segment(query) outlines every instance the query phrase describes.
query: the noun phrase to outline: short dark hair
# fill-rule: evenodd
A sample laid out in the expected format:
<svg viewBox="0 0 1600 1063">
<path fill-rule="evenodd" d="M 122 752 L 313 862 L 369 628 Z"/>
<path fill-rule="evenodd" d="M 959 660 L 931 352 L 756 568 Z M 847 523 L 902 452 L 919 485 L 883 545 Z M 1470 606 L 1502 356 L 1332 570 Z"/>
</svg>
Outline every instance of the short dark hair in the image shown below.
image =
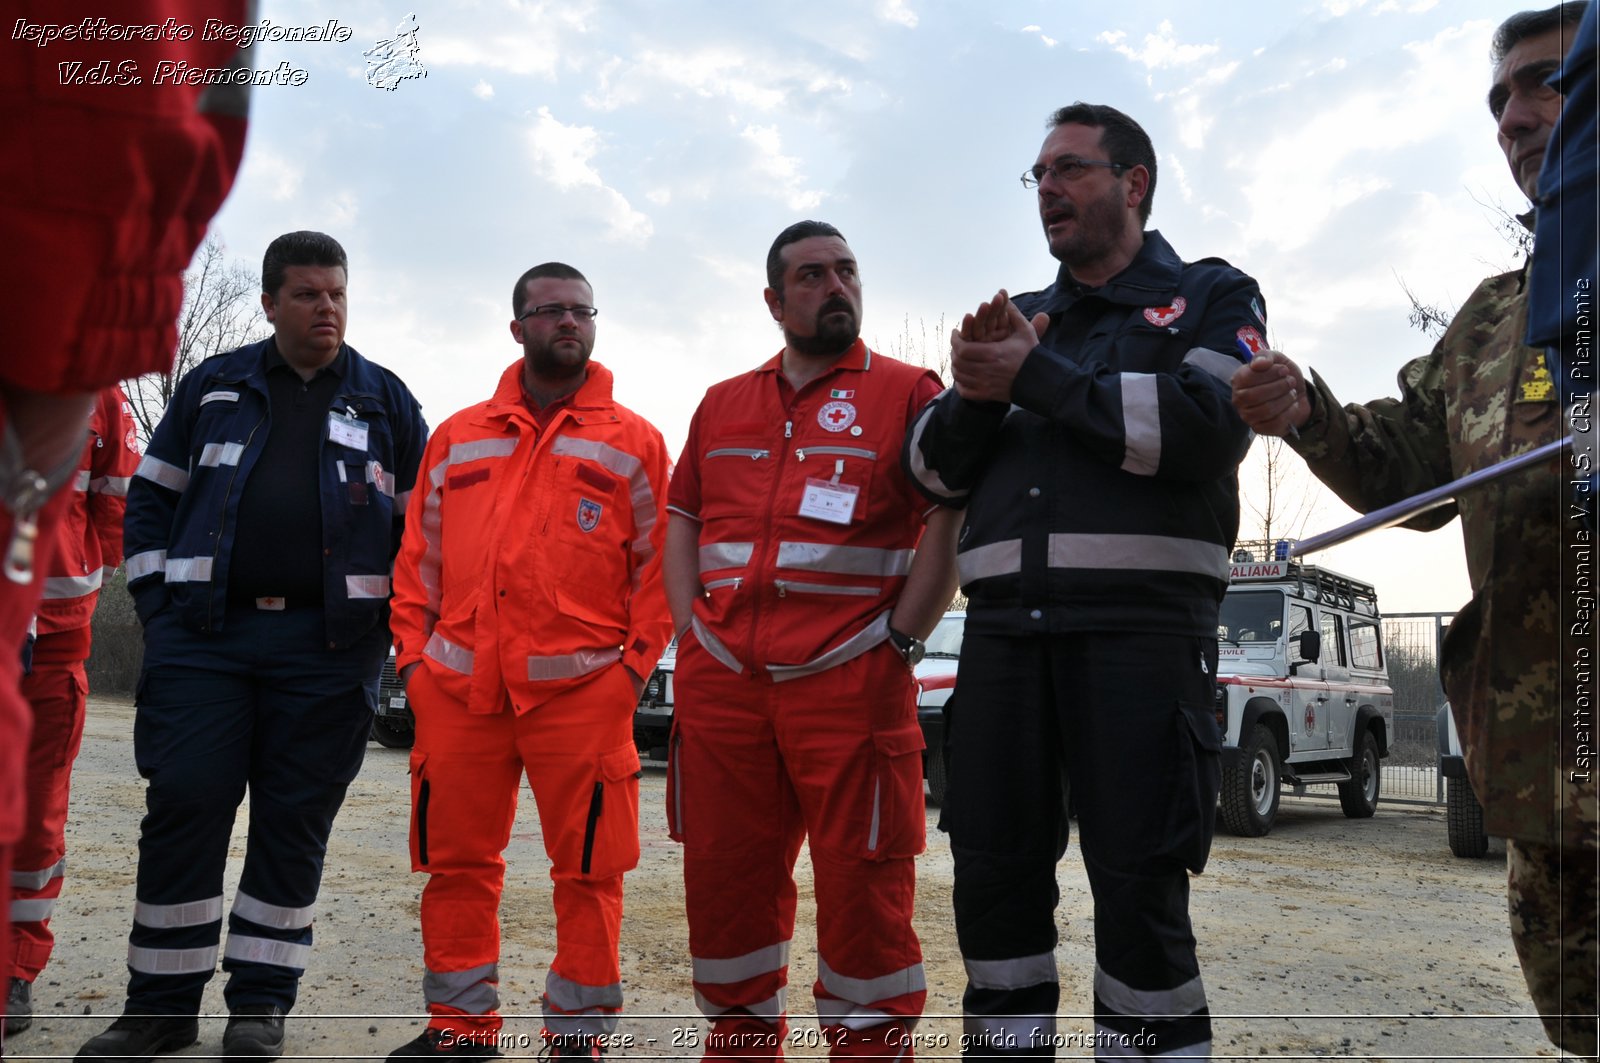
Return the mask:
<svg viewBox="0 0 1600 1063">
<path fill-rule="evenodd" d="M 518 279 L 513 290 L 512 303 L 515 318 L 520 319 L 527 305 L 526 285 L 529 281 L 542 278 L 551 278 L 581 281 L 588 285 L 587 278 L 576 268 L 561 262 L 551 261 L 534 266 L 523 273 Z"/>
<path fill-rule="evenodd" d="M 1575 27 L 1582 19 L 1588 5 L 1588 0 L 1570 0 L 1543 10 L 1529 10 L 1513 15 L 1500 25 L 1493 37 L 1491 47 L 1491 63 L 1498 65 L 1513 48 L 1521 41 L 1561 27 Z"/>
<path fill-rule="evenodd" d="M 1051 129 L 1067 124 L 1077 124 L 1099 129 L 1101 145 L 1110 157 L 1108 161 L 1128 166 L 1144 166 L 1149 177 L 1146 193 L 1138 208 L 1141 224 L 1146 223 L 1152 210 L 1157 181 L 1156 156 L 1150 138 L 1138 123 L 1122 112 L 1110 106 L 1084 103 L 1080 101 L 1059 109 L 1052 114 L 1046 126 Z"/>
<path fill-rule="evenodd" d="M 782 249 L 790 244 L 809 238 L 823 236 L 845 239 L 840 231 L 831 224 L 813 220 L 804 220 L 790 225 L 779 234 L 772 244 L 767 257 L 766 267 L 768 284 L 781 298 L 784 290 L 783 280 L 784 266 L 782 258 Z"/>
<path fill-rule="evenodd" d="M 296 231 L 281 235 L 270 243 L 264 255 L 262 269 L 262 291 L 274 297 L 285 282 L 286 268 L 293 266 L 339 267 L 348 274 L 347 256 L 341 245 L 329 235 L 315 231 Z"/>
</svg>

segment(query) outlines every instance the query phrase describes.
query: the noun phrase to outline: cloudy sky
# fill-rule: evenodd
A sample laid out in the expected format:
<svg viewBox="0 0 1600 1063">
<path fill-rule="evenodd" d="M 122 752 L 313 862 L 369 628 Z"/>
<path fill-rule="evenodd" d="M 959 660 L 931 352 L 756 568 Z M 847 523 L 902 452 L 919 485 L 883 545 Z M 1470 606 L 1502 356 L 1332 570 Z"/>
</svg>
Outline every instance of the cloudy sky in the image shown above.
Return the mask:
<svg viewBox="0 0 1600 1063">
<path fill-rule="evenodd" d="M 1325 374 L 1348 402 L 1392 392 L 1397 368 L 1431 343 L 1408 325 L 1403 282 L 1428 302 L 1457 307 L 1483 276 L 1507 268 L 1514 254 L 1496 228 L 1496 206 L 1522 210 L 1485 106 L 1490 32 L 1516 6 L 1472 0 L 1285 0 L 1233 3 L 874 0 L 786 4 L 648 0 L 406 4 L 389 0 L 264 3 L 275 25 L 339 23 L 353 31 L 348 43 L 258 43 L 256 66 L 305 69 L 305 84 L 257 89 L 243 174 L 214 227 L 231 254 L 254 264 L 271 237 L 294 228 L 325 229 L 351 254 L 350 343 L 406 378 L 433 423 L 485 395 L 518 351 L 508 333 L 510 286 L 525 267 L 564 259 L 590 276 L 601 312 L 595 356 L 616 371 L 619 399 L 654 420 L 676 454 L 704 387 L 766 359 L 781 343 L 762 301 L 764 252 L 781 227 L 807 216 L 840 226 L 863 264 L 865 336 L 877 348 L 939 363 L 949 327 L 995 289 L 1035 290 L 1055 274 L 1021 172 L 1033 163 L 1050 110 L 1077 99 L 1114 104 L 1144 123 L 1159 151 L 1159 183 L 1152 220 L 1185 257 L 1222 256 L 1260 280 L 1276 345 Z M 1377 581 L 1388 611 L 1454 609 L 1468 597 L 1457 524 L 1429 538 L 1397 531 L 1327 553 L 1323 562 Z M 413 14 L 424 77 L 373 88 L 364 54 Z M 1300 534 L 1326 530 L 1351 514 L 1320 492 Z"/>
</svg>

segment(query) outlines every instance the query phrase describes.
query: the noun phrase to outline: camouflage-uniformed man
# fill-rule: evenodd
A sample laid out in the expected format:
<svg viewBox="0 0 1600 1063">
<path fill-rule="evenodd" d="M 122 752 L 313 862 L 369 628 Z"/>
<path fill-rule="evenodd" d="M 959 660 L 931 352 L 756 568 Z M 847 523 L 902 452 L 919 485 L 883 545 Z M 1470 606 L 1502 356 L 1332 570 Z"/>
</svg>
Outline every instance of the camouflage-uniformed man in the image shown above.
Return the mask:
<svg viewBox="0 0 1600 1063">
<path fill-rule="evenodd" d="M 1564 500 L 1564 469 L 1554 461 L 1462 496 L 1457 505 L 1432 511 L 1406 525 L 1423 531 L 1438 527 L 1460 512 L 1474 597 L 1450 625 L 1440 664 L 1463 743 L 1470 779 L 1484 809 L 1487 832 L 1508 838 L 1510 926 L 1527 983 L 1552 1042 L 1587 1056 L 1596 1052 L 1596 783 L 1576 760 L 1570 724 L 1579 708 L 1575 676 L 1563 674 L 1562 568 L 1565 542 L 1575 534 Z M 1276 351 L 1257 358 L 1234 375 L 1234 402 L 1242 417 L 1258 432 L 1281 436 L 1293 424 L 1300 436 L 1289 441 L 1319 478 L 1357 510 L 1370 511 L 1562 437 L 1568 427 L 1542 353 L 1523 344 L 1527 316 L 1526 268 L 1484 280 L 1431 353 L 1406 365 L 1399 374 L 1401 397 L 1342 407 L 1320 375 L 1307 387 L 1299 367 Z M 1561 98 L 1543 84 L 1559 63 L 1585 4 L 1571 3 L 1509 18 L 1496 33 L 1492 54 L 1496 65 L 1489 102 L 1512 173 L 1530 199 Z"/>
</svg>

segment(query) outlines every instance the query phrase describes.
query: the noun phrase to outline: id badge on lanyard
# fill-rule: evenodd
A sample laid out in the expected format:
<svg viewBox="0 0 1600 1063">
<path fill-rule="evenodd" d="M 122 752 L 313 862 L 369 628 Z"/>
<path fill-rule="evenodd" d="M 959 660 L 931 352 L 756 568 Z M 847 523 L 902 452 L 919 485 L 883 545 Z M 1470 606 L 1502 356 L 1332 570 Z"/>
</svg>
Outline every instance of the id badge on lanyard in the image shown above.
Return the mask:
<svg viewBox="0 0 1600 1063">
<path fill-rule="evenodd" d="M 850 523 L 859 497 L 859 487 L 840 482 L 845 463 L 840 459 L 836 464 L 833 479 L 807 478 L 798 512 L 800 516 L 846 526 Z"/>
</svg>

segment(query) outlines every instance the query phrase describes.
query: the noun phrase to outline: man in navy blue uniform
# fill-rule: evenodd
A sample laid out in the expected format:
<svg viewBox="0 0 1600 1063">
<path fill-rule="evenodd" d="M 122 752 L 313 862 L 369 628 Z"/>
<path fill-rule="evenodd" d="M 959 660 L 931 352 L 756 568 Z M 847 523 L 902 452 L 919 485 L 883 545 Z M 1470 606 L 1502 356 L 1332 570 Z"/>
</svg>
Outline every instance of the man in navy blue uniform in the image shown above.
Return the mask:
<svg viewBox="0 0 1600 1063">
<path fill-rule="evenodd" d="M 956 561 L 968 604 L 962 659 L 948 723 L 949 780 L 941 825 L 950 835 L 955 864 L 954 908 L 968 982 L 964 997 L 966 1056 L 1055 1054 L 1057 866 L 1067 842 L 1069 789 L 1095 905 L 1094 1012 L 1097 1056 L 1208 1056 L 1212 1032 L 1188 914 L 1188 872 L 1203 869 L 1211 843 L 1218 787 L 1220 737 L 1213 713 L 1218 614 L 1238 522 L 1236 470 L 1249 445 L 1248 431 L 1231 406 L 1229 380 L 1245 352 L 1264 348 L 1265 313 L 1255 281 L 1216 258 L 1184 263 L 1157 231 L 1145 231 L 1156 183 L 1156 157 L 1139 124 L 1113 108 L 1079 103 L 1057 111 L 1034 165 L 1024 173 L 1059 271 L 1050 288 L 1011 300 L 1003 291 L 966 318 L 951 340 L 954 386 L 923 411 L 907 435 L 907 467 L 930 499 L 967 508 Z"/>
<path fill-rule="evenodd" d="M 322 233 L 294 232 L 275 239 L 264 254 L 262 304 L 274 336 L 201 363 L 182 378 L 129 488 L 125 535 L 129 587 L 145 630 L 145 659 L 136 700 L 135 759 L 148 785 L 128 954 L 129 994 L 122 1018 L 83 1046 L 77 1059 L 142 1060 L 195 1043 L 202 991 L 216 968 L 224 910 L 223 876 L 235 810 L 249 790 L 250 826 L 242 877 L 228 914 L 225 1055 L 276 1058 L 284 1048 L 284 1022 L 310 954 L 314 910 L 331 823 L 363 759 L 382 660 L 387 652 L 389 576 L 427 433 L 418 403 L 400 379 L 345 344 L 347 261 L 341 245 Z"/>
</svg>

